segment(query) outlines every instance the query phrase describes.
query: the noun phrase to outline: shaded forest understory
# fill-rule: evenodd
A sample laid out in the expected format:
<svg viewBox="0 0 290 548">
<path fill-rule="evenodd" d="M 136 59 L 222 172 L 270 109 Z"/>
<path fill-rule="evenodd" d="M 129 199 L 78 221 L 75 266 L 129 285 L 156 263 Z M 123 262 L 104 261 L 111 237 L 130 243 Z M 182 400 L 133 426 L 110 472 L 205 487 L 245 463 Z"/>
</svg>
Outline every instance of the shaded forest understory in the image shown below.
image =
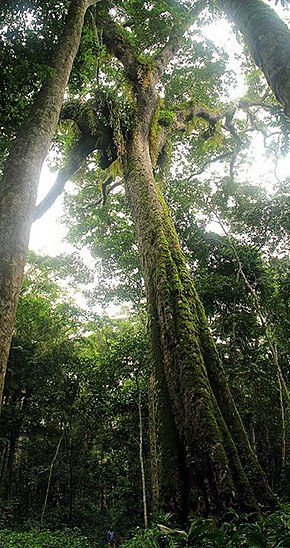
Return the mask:
<svg viewBox="0 0 290 548">
<path fill-rule="evenodd" d="M 108 527 L 116 529 L 118 544 L 130 547 L 290 546 L 289 373 L 290 280 L 289 273 L 289 193 L 290 31 L 282 19 L 289 17 L 288 1 L 270 3 L 262 0 L 186 1 L 93 0 L 47 1 L 6 0 L 0 7 L 0 38 L 3 85 L 0 107 L 0 391 L 3 395 L 0 429 L 0 545 L 7 546 L 93 548 L 105 546 Z M 28 251 L 29 232 L 62 194 L 69 180 L 74 190 L 63 194 L 63 217 L 74 252 L 53 257 Z M 46 157 L 57 173 L 54 184 L 40 203 L 35 204 L 41 168 Z"/>
<path fill-rule="evenodd" d="M 184 528 L 177 515 L 174 499 L 166 499 L 161 510 L 154 514 L 150 489 L 152 459 L 150 455 L 148 392 L 151 382 L 148 378 L 149 340 L 139 315 L 132 315 L 127 319 L 113 319 L 90 314 L 78 308 L 58 284 L 64 276 L 68 285 L 91 275 L 76 256 L 53 258 L 31 255 L 19 303 L 16 326 L 10 354 L 1 422 L 1 528 L 14 527 L 19 531 L 42 524 L 56 530 L 68 527 L 77 535 L 76 527 L 102 547 L 106 529 L 113 523 L 121 539 L 132 536 L 136 526 L 144 524 L 141 463 L 145 468 L 148 519 L 151 523 L 158 522 L 171 529 L 178 524 Z M 252 318 L 250 297 L 237 275 L 233 257 L 222 237 L 205 232 L 202 252 L 204 269 L 199 271 L 199 291 L 208 307 L 208 315 L 215 307 L 214 322 L 219 354 L 223 356 L 231 386 L 249 436 L 273 490 L 286 502 L 288 498 L 289 467 L 287 455 L 282 469 L 283 431 L 281 427 L 281 411 L 275 366 L 265 356 L 268 346 L 258 322 L 248 322 Z M 288 534 L 287 506 L 268 522 L 254 525 L 257 515 L 244 514 L 240 519 L 232 506 L 223 518 L 233 524 L 217 535 L 217 522 L 196 522 L 192 534 L 194 545 L 215 546 L 223 536 L 229 541 L 237 529 L 241 528 L 241 534 L 231 546 L 236 546 L 257 530 L 263 537 Z M 254 274 L 272 287 L 273 280 L 258 257 Z M 151 546 L 152 538 L 164 538 L 164 530 L 149 531 L 147 540 L 136 540 L 136 545 Z M 240 309 L 233 332 L 228 310 L 238 304 Z M 209 254 L 216 267 L 208 285 L 208 266 Z M 31 547 L 41 533 L 46 543 L 48 538 L 36 529 L 32 535 Z M 220 289 L 219 299 L 212 301 L 212 292 L 217 283 Z M 27 537 L 15 532 L 15 546 L 19 534 L 19 543 Z M 229 340 L 232 350 L 230 356 L 224 340 Z M 201 253 L 201 231 L 199 231 L 198 246 Z M 175 538 L 183 547 L 183 535 Z M 140 439 L 140 412 L 143 420 Z M 230 290 L 236 294 L 234 306 Z M 235 347 L 231 344 L 234 335 Z"/>
</svg>

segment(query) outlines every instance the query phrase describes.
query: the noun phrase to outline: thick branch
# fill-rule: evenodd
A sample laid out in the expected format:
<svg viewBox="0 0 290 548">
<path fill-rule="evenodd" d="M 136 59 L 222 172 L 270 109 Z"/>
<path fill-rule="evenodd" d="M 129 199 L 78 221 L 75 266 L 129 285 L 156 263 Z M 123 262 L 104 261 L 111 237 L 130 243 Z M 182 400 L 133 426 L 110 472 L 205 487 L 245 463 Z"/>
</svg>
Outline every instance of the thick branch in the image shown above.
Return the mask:
<svg viewBox="0 0 290 548">
<path fill-rule="evenodd" d="M 134 51 L 126 35 L 126 31 L 121 26 L 117 24 L 109 14 L 103 10 L 100 10 L 96 16 L 96 23 L 102 30 L 104 43 L 108 49 L 122 64 L 128 76 L 133 84 L 135 85 L 137 81 L 137 69 L 140 64 Z"/>
<path fill-rule="evenodd" d="M 71 152 L 66 166 L 61 169 L 58 174 L 54 184 L 45 197 L 36 207 L 34 213 L 33 222 L 42 217 L 46 212 L 54 203 L 59 195 L 61 195 L 64 189 L 66 182 L 74 175 L 81 165 L 85 158 L 95 150 L 96 146 L 96 138 L 88 138 L 86 139 L 80 139 L 76 145 L 73 148 Z"/>
<path fill-rule="evenodd" d="M 56 181 L 46 196 L 35 209 L 33 220 L 39 219 L 53 204 L 59 195 L 63 192 L 65 185 L 69 178 L 73 176 L 79 168 L 84 160 L 93 152 L 97 150 L 101 153 L 99 161 L 101 168 L 105 169 L 116 159 L 117 155 L 114 144 L 113 131 L 106 122 L 109 116 L 107 101 L 106 97 L 99 93 L 95 99 L 90 99 L 84 105 L 78 101 L 67 103 L 63 106 L 60 117 L 64 120 L 73 120 L 78 128 L 80 134 L 78 140 L 69 153 L 69 157 L 66 166 L 59 171 Z"/>
<path fill-rule="evenodd" d="M 113 20 L 108 13 L 102 11 L 97 19 L 97 24 L 101 26 L 103 31 L 103 39 L 109 51 L 115 55 L 117 59 L 121 62 L 129 78 L 136 87 L 138 80 L 138 68 L 143 66 L 139 60 L 129 40 L 126 36 L 124 29 Z M 162 50 L 157 56 L 155 60 L 155 66 L 156 68 L 154 78 L 156 84 L 159 80 L 167 66 L 181 46 L 184 34 L 194 22 L 200 13 L 206 6 L 206 0 L 199 0 L 193 9 L 184 13 L 185 10 L 182 10 L 182 20 L 177 23 L 173 29 L 167 43 Z"/>
<path fill-rule="evenodd" d="M 221 112 L 214 112 L 202 105 L 194 105 L 190 102 L 188 105 L 188 108 L 184 108 L 181 110 L 176 111 L 174 126 L 175 130 L 180 131 L 184 131 L 188 128 L 188 124 L 196 117 L 201 118 L 208 122 L 210 126 L 214 127 L 218 121 L 219 121 L 226 115 Z"/>
<path fill-rule="evenodd" d="M 173 131 L 186 131 L 188 124 L 194 117 L 198 117 L 207 121 L 213 129 L 218 121 L 223 121 L 221 126 L 224 130 L 228 131 L 235 141 L 235 145 L 233 150 L 221 154 L 212 159 L 206 160 L 201 167 L 201 168 L 191 174 L 189 180 L 198 175 L 202 174 L 207 167 L 213 162 L 225 159 L 230 157 L 230 175 L 233 175 L 235 161 L 242 148 L 243 144 L 242 137 L 251 131 L 256 131 L 263 134 L 265 145 L 267 139 L 273 136 L 276 133 L 268 133 L 261 122 L 256 118 L 255 114 L 250 111 L 251 107 L 257 107 L 267 109 L 280 108 L 272 105 L 268 105 L 262 101 L 250 101 L 240 100 L 236 108 L 228 110 L 224 112 L 214 112 L 203 106 L 197 105 L 193 106 L 191 102 L 188 104 L 188 108 L 176 112 L 175 119 L 173 123 Z M 235 114 L 238 109 L 242 110 L 246 113 L 251 126 L 248 126 L 239 134 L 233 123 L 233 119 Z M 281 109 L 281 115 L 285 115 Z"/>
<path fill-rule="evenodd" d="M 33 217 L 33 222 L 41 218 L 46 212 L 54 203 L 56 201 L 57 197 L 61 195 L 64 189 L 66 183 L 70 177 L 74 172 L 70 173 L 69 169 L 63 168 L 59 172 L 56 180 L 52 187 L 47 194 L 43 200 L 36 206 Z"/>
</svg>

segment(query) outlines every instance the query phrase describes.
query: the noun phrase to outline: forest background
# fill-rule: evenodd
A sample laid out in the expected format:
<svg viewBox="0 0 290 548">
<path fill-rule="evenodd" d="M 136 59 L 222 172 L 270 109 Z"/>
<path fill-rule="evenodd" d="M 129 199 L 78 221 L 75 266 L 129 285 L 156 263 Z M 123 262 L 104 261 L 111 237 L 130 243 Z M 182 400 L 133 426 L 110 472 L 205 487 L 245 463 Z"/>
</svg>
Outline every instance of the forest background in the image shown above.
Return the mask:
<svg viewBox="0 0 290 548">
<path fill-rule="evenodd" d="M 69 240 L 79 249 L 88 248 L 95 265 L 93 270 L 77 253 L 52 257 L 29 254 L 19 301 L 5 380 L 1 427 L 1 521 L 3 542 L 41 542 L 45 545 L 89 546 L 80 531 L 102 547 L 106 529 L 111 523 L 124 538 L 138 525 L 160 522 L 168 526 L 148 533 L 136 546 L 165 542 L 178 546 L 188 543 L 187 532 L 172 532 L 173 523 L 184 525 L 197 514 L 205 517 L 192 522 L 190 546 L 248 545 L 253 535 L 257 546 L 288 540 L 288 510 L 278 512 L 270 523 L 257 521 L 251 529 L 249 516 L 278 506 L 273 492 L 286 502 L 289 498 L 289 366 L 289 179 L 287 175 L 289 144 L 288 100 L 276 71 L 272 80 L 263 57 L 244 30 L 242 2 L 100 2 L 87 8 L 79 49 L 74 62 L 57 126 L 50 147 L 50 160 L 58 170 L 56 185 L 33 216 L 38 217 L 59 194 L 67 180 L 73 177 L 73 192 L 64 197 Z M 36 194 L 27 200 L 21 188 L 21 165 L 26 163 L 22 147 L 16 170 L 18 185 L 7 184 L 10 158 L 20 126 L 31 117 L 29 110 L 43 82 L 54 80 L 57 70 L 50 60 L 60 34 L 65 32 L 68 3 L 54 1 L 45 3 L 5 1 L 1 7 L 1 60 L 3 79 L 1 98 L 2 240 L 2 248 L 17 249 L 10 226 L 26 221 L 29 235 Z M 226 414 L 216 394 L 206 355 L 214 352 L 200 311 L 198 343 L 193 338 L 197 325 L 191 308 L 200 308 L 183 266 L 194 280 L 218 351 L 212 361 L 217 372 L 221 360 L 226 371 L 225 393 L 228 381 L 250 443 L 243 462 L 239 441 L 245 434 L 236 434 L 225 417 L 235 445 L 222 430 L 218 413 Z M 226 51 L 209 39 L 204 29 L 225 17 L 225 12 L 240 23 L 233 28 L 240 48 L 236 55 L 241 73 L 238 77 Z M 269 45 L 278 31 L 284 35 L 277 52 L 260 43 L 263 53 L 287 57 L 290 43 L 289 32 L 264 2 L 252 2 L 254 23 L 267 21 Z M 193 394 L 196 385 L 207 392 L 207 403 L 200 413 L 196 404 L 188 410 L 187 383 Z M 155 203 L 167 203 L 181 244 L 183 259 L 166 213 Z M 268 481 L 256 478 L 251 454 L 257 454 Z M 119 319 L 98 312 L 112 304 L 123 305 Z M 7 206 L 7 189 L 19 195 L 14 217 Z M 82 309 L 71 297 L 82 285 L 88 305 Z M 218 516 L 222 524 L 231 508 L 233 525 L 222 528 L 205 516 Z M 164 236 L 178 272 L 178 282 L 167 264 Z M 258 149 L 266 167 L 260 178 L 254 166 Z M 154 310 L 158 310 L 158 337 L 165 342 L 156 351 Z M 239 86 L 243 77 L 243 96 L 230 100 L 230 90 Z M 149 182 L 143 213 L 137 187 L 144 187 Z M 180 360 L 173 348 L 186 329 L 191 337 L 177 348 Z M 2 270 L 1 305 L 4 301 L 6 270 Z M 156 238 L 162 224 L 162 237 L 149 248 L 146 241 Z M 147 143 L 150 156 L 140 153 L 140 141 Z M 152 199 L 151 170 L 158 188 Z M 171 293 L 163 286 L 164 264 Z M 255 479 L 252 491 L 242 472 Z M 191 372 L 202 363 L 199 372 L 192 385 Z M 224 453 L 213 454 L 217 443 L 224 447 Z M 216 421 L 203 418 L 211 408 Z M 286 89 L 289 68 L 282 66 Z M 36 124 L 38 136 L 43 131 L 38 116 Z M 153 232 L 143 237 L 148 222 Z M 244 46 L 240 26 L 251 52 Z M 43 527 L 64 532 L 48 533 Z M 240 537 L 232 540 L 238 528 Z"/>
</svg>

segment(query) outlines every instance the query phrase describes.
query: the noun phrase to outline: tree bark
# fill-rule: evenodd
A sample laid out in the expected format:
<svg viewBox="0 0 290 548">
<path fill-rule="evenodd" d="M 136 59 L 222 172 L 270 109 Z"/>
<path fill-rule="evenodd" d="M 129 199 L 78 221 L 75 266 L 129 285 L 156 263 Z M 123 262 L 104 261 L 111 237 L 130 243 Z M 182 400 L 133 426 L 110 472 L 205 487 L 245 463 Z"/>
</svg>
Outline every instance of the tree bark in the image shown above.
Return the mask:
<svg viewBox="0 0 290 548">
<path fill-rule="evenodd" d="M 177 235 L 163 199 L 155 184 L 150 156 L 148 132 L 155 105 L 150 87 L 140 100 L 138 118 L 141 122 L 137 122 L 128 145 L 125 166 L 126 179 L 125 188 L 137 230 L 138 240 L 146 285 L 151 328 L 156 378 L 164 380 L 158 383 L 159 405 L 164 404 L 163 394 L 169 403 L 169 419 L 173 417 L 174 425 L 170 430 L 171 445 L 167 444 L 166 451 L 159 456 L 167 473 L 167 482 L 175 492 L 171 492 L 169 503 L 180 513 L 185 514 L 191 509 L 204 513 L 224 513 L 231 506 L 247 511 L 256 511 L 259 503 L 271 508 L 275 500 L 269 488 L 265 477 L 252 450 L 233 400 L 200 302 L 180 248 Z M 166 494 L 161 484 L 163 501 Z M 176 455 L 178 463 L 178 482 L 176 466 Z M 159 429 L 164 431 L 164 423 Z"/>
<path fill-rule="evenodd" d="M 246 43 L 256 63 L 262 70 L 270 87 L 274 93 L 277 99 L 283 106 L 287 114 L 290 115 L 290 31 L 284 22 L 280 20 L 275 11 L 268 6 L 261 0 L 222 0 L 221 2 L 226 12 L 243 35 Z"/>
<path fill-rule="evenodd" d="M 185 470 L 184 456 L 175 423 L 163 367 L 162 356 L 159 351 L 159 329 L 149 315 L 149 329 L 151 336 L 153 369 L 150 380 L 149 389 L 150 452 L 152 499 L 153 511 L 157 516 L 162 504 L 164 511 L 175 514 L 180 522 L 185 521 L 188 513 L 187 496 L 188 485 Z"/>
<path fill-rule="evenodd" d="M 22 128 L 12 147 L 4 169 L 0 192 L 0 402 L 2 402 L 4 382 L 19 293 L 21 288 L 24 267 L 37 192 L 41 168 L 57 124 L 62 103 L 75 56 L 78 50 L 81 36 L 84 18 L 87 7 L 93 3 L 89 0 L 72 0 L 63 33 L 56 48 L 51 65 L 51 74 L 46 78 Z"/>
</svg>

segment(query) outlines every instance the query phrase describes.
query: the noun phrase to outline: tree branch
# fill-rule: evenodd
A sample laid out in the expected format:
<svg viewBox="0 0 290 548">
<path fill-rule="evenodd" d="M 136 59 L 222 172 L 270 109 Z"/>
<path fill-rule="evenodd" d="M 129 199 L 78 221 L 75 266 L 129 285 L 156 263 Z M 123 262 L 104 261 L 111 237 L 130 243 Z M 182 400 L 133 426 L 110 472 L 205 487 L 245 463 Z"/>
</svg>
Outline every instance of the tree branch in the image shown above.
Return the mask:
<svg viewBox="0 0 290 548">
<path fill-rule="evenodd" d="M 69 178 L 73 176 L 79 168 L 84 160 L 93 152 L 97 150 L 100 152 L 99 164 L 102 169 L 107 168 L 117 157 L 117 153 L 115 149 L 113 131 L 107 123 L 108 111 L 107 97 L 98 92 L 95 99 L 90 99 L 84 104 L 78 101 L 74 102 L 69 102 L 64 105 L 61 112 L 61 118 L 64 120 L 70 120 L 74 121 L 79 131 L 79 136 L 77 141 L 70 151 L 67 163 L 59 172 L 56 181 L 46 196 L 37 206 L 35 210 L 33 220 L 39 219 L 53 204 L 59 195 L 63 192 L 65 185 Z"/>
<path fill-rule="evenodd" d="M 101 191 L 102 189 L 102 197 L 96 202 L 96 206 L 102 204 L 103 206 L 107 203 L 106 202 L 108 196 L 114 189 L 123 184 L 122 180 L 115 181 L 112 185 L 113 177 L 110 175 L 102 184 Z"/>
<path fill-rule="evenodd" d="M 54 203 L 59 195 L 61 195 L 64 189 L 66 183 L 70 177 L 74 173 L 63 167 L 59 172 L 56 180 L 52 187 L 49 191 L 45 197 L 35 208 L 33 218 L 33 222 L 41 218 L 46 212 Z"/>
<path fill-rule="evenodd" d="M 135 87 L 138 80 L 138 68 L 143 66 L 138 58 L 125 33 L 124 29 L 120 25 L 116 24 L 112 17 L 104 10 L 100 10 L 96 17 L 97 25 L 101 27 L 103 32 L 103 39 L 109 51 L 115 55 L 117 59 L 121 62 L 127 74 L 131 81 Z M 170 35 L 167 43 L 159 54 L 155 58 L 155 69 L 154 78 L 156 84 L 158 82 L 168 64 L 172 59 L 182 44 L 183 35 L 190 27 L 194 22 L 202 10 L 206 7 L 207 0 L 199 0 L 193 9 L 189 11 L 182 9 L 182 21 L 175 25 Z"/>
<path fill-rule="evenodd" d="M 181 110 L 177 110 L 175 114 L 175 130 L 184 131 L 188 128 L 188 123 L 192 121 L 196 117 L 202 118 L 207 121 L 211 126 L 215 126 L 217 122 L 223 118 L 225 114 L 221 112 L 214 112 L 202 105 L 194 105 L 190 101 L 188 104 L 188 109 L 184 108 Z"/>
<path fill-rule="evenodd" d="M 183 21 L 175 25 L 170 35 L 167 43 L 161 51 L 156 57 L 156 75 L 158 81 L 169 63 L 173 58 L 180 47 L 181 47 L 184 34 L 192 25 L 195 21 L 201 12 L 206 6 L 207 3 L 206 0 L 200 0 L 194 7 L 193 9 L 186 13 L 186 17 L 183 13 Z"/>
<path fill-rule="evenodd" d="M 85 158 L 95 150 L 96 146 L 96 138 L 81 138 L 71 150 L 68 160 L 67 165 L 60 170 L 58 174 L 55 182 L 45 197 L 36 207 L 34 211 L 33 222 L 41 218 L 54 203 L 58 197 L 63 192 L 66 182 L 74 175 L 81 165 Z"/>
<path fill-rule="evenodd" d="M 104 43 L 110 52 L 114 54 L 117 59 L 121 62 L 131 82 L 135 85 L 137 81 L 137 69 L 140 63 L 126 35 L 126 31 L 119 25 L 115 23 L 115 22 L 108 12 L 103 10 L 99 10 L 96 15 L 96 25 L 102 29 Z"/>
<path fill-rule="evenodd" d="M 192 173 L 190 177 L 189 176 L 188 181 L 190 181 L 195 177 L 202 174 L 208 166 L 212 163 L 220 161 L 230 157 L 232 154 L 232 152 L 226 152 L 222 154 L 208 160 L 204 162 L 200 169 Z"/>
</svg>

